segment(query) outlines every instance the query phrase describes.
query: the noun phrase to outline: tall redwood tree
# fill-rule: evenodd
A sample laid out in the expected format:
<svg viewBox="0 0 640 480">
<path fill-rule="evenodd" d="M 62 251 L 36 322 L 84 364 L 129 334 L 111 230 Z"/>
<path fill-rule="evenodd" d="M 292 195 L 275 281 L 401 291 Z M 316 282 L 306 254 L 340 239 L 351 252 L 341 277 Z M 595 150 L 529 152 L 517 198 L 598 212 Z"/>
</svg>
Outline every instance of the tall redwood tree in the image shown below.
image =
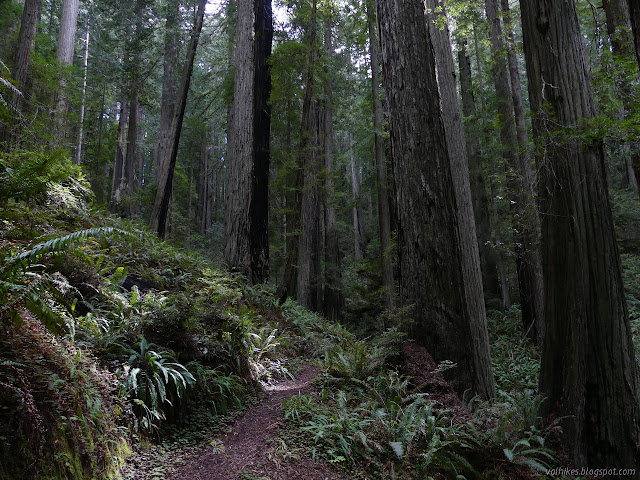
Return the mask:
<svg viewBox="0 0 640 480">
<path fill-rule="evenodd" d="M 237 4 L 237 28 L 236 32 L 234 98 L 229 129 L 229 155 L 226 173 L 225 226 L 225 243 L 224 257 L 228 267 L 245 274 L 252 283 L 265 282 L 269 275 L 269 254 L 268 233 L 270 142 L 270 106 L 268 101 L 271 89 L 271 76 L 268 61 L 272 48 L 273 26 L 271 0 L 239 0 Z"/>
<path fill-rule="evenodd" d="M 621 265 L 616 242 L 607 187 L 605 159 L 602 143 L 597 141 L 582 142 L 580 136 L 582 122 L 595 116 L 596 110 L 590 84 L 589 69 L 574 0 L 521 0 L 524 45 L 534 128 L 539 154 L 537 160 L 541 219 L 546 324 L 539 389 L 547 398 L 545 405 L 548 413 L 564 418 L 566 442 L 576 466 L 596 468 L 636 468 L 635 478 L 640 478 L 640 409 L 638 403 L 638 375 L 622 281 Z"/>
</svg>

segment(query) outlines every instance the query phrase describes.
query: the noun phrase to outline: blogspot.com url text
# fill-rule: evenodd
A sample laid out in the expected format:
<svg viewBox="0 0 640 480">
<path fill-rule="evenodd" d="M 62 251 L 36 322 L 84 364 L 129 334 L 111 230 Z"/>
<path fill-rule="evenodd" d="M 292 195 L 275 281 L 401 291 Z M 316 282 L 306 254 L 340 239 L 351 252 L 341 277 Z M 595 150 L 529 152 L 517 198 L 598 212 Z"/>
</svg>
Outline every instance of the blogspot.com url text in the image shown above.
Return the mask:
<svg viewBox="0 0 640 480">
<path fill-rule="evenodd" d="M 617 476 L 631 476 L 635 475 L 636 469 L 600 468 L 568 468 L 558 467 L 547 470 L 547 475 L 557 476 L 561 475 L 572 476 L 585 476 L 594 477 Z"/>
</svg>

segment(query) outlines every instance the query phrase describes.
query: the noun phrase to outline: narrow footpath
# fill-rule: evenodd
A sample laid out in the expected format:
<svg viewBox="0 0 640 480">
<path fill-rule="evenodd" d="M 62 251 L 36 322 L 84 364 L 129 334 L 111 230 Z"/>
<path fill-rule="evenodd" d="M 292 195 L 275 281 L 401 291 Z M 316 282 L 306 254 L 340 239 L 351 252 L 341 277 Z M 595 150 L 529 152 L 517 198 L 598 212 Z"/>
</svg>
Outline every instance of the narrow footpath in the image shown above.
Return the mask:
<svg viewBox="0 0 640 480">
<path fill-rule="evenodd" d="M 332 466 L 322 462 L 317 457 L 315 462 L 307 453 L 301 455 L 302 449 L 292 449 L 282 437 L 283 421 L 282 401 L 296 395 L 309 393 L 312 382 L 320 372 L 317 367 L 306 365 L 294 380 L 286 381 L 267 387 L 264 396 L 259 404 L 250 410 L 230 427 L 225 435 L 213 441 L 212 445 L 191 459 L 169 478 L 172 480 L 351 480 L 348 476 L 337 472 Z"/>
</svg>

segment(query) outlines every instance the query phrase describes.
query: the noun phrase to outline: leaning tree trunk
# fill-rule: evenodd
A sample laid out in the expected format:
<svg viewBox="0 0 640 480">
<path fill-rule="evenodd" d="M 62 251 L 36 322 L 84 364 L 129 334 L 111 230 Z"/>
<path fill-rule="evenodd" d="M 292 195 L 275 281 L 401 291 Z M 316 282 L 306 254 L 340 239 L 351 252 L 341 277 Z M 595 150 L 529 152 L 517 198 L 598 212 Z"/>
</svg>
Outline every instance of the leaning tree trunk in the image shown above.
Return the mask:
<svg viewBox="0 0 640 480">
<path fill-rule="evenodd" d="M 458 364 L 456 371 L 457 390 L 461 392 L 467 389 L 487 399 L 495 395 L 494 378 L 490 359 L 479 264 L 468 181 L 460 189 L 453 177 L 453 162 L 448 145 L 448 138 L 440 105 L 441 99 L 436 78 L 436 59 L 426 20 L 425 3 L 421 0 L 377 0 L 378 18 L 382 47 L 385 88 L 389 105 L 393 171 L 397 198 L 398 241 L 401 301 L 406 305 L 413 305 L 414 324 L 410 333 L 414 339 L 428 348 L 437 360 L 450 360 Z"/>
<path fill-rule="evenodd" d="M 490 41 L 493 60 L 493 73 L 497 99 L 497 107 L 500 125 L 500 134 L 503 145 L 503 156 L 510 171 L 507 175 L 511 210 L 513 218 L 516 265 L 524 330 L 534 342 L 541 344 L 544 325 L 543 302 L 543 287 L 539 249 L 539 230 L 534 198 L 532 172 L 525 153 L 527 139 L 524 122 L 520 121 L 520 139 L 516 129 L 513 99 L 520 100 L 517 94 L 512 95 L 511 85 L 519 87 L 519 76 L 513 71 L 511 78 L 504 53 L 505 48 L 497 0 L 485 0 L 487 18 L 490 24 Z"/>
<path fill-rule="evenodd" d="M 158 186 L 151 215 L 150 228 L 156 232 L 161 239 L 165 238 L 168 212 L 172 191 L 173 179 L 180 137 L 188 93 L 191 80 L 195 55 L 203 23 L 206 0 L 199 0 L 197 12 L 192 31 L 190 42 L 187 49 L 187 56 L 184 66 L 181 81 L 178 89 L 177 100 L 175 105 L 167 147 L 160 166 L 161 170 L 158 180 Z"/>
<path fill-rule="evenodd" d="M 270 141 L 270 109 L 269 98 L 271 87 L 270 69 L 268 63 L 271 50 L 273 31 L 271 0 L 238 1 L 235 58 L 234 101 L 231 114 L 232 122 L 230 129 L 230 164 L 227 171 L 225 209 L 225 231 L 226 241 L 224 255 L 228 268 L 245 273 L 251 283 L 265 282 L 269 276 L 269 250 L 268 237 Z"/>
<path fill-rule="evenodd" d="M 385 308 L 393 308 L 395 299 L 395 287 L 393 271 L 393 254 L 391 250 L 391 225 L 389 199 L 389 189 L 387 177 L 387 166 L 384 148 L 383 127 L 383 116 L 382 103 L 380 97 L 380 86 L 379 43 L 375 23 L 375 4 L 373 0 L 366 1 L 372 76 L 372 95 L 374 130 L 374 143 L 376 166 L 376 178 L 378 209 L 378 220 L 383 293 Z"/>
<path fill-rule="evenodd" d="M 581 122 L 593 118 L 596 112 L 590 82 L 588 61 L 582 39 L 575 3 L 567 0 L 521 0 L 524 43 L 534 130 L 539 154 L 537 159 L 542 235 L 546 325 L 540 376 L 540 392 L 547 397 L 545 404 L 546 413 L 563 418 L 565 438 L 576 467 L 603 468 L 636 468 L 634 478 L 640 478 L 640 408 L 638 404 L 638 375 L 622 281 L 621 265 L 616 242 L 607 185 L 605 159 L 601 142 L 580 140 Z"/>
</svg>

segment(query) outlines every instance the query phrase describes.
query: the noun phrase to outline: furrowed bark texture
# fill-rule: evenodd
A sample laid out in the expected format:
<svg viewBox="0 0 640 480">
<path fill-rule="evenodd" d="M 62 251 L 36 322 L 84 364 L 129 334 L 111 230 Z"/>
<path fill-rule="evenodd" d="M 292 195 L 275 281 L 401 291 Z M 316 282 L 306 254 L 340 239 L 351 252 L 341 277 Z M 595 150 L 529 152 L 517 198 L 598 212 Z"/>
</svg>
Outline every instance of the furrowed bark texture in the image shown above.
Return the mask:
<svg viewBox="0 0 640 480">
<path fill-rule="evenodd" d="M 238 2 L 235 60 L 234 100 L 229 150 L 231 163 L 227 169 L 225 211 L 225 260 L 229 268 L 244 273 L 252 284 L 267 281 L 269 274 L 268 227 L 268 187 L 270 155 L 269 135 L 270 131 L 270 108 L 268 101 L 271 85 L 270 73 L 267 61 L 270 54 L 273 31 L 271 0 L 243 0 Z"/>
<path fill-rule="evenodd" d="M 637 370 L 622 282 L 621 267 L 615 236 L 606 179 L 606 170 L 602 145 L 597 142 L 581 143 L 579 121 L 595 116 L 595 109 L 588 71 L 588 65 L 574 2 L 563 0 L 521 0 L 524 41 L 534 130 L 540 153 L 537 160 L 542 233 L 546 327 L 540 377 L 540 391 L 547 397 L 546 412 L 564 417 L 566 443 L 576 466 L 596 468 L 636 468 L 635 478 L 640 478 L 638 383 Z"/>
<path fill-rule="evenodd" d="M 389 104 L 393 171 L 397 200 L 398 241 L 400 272 L 400 296 L 403 303 L 414 305 L 414 324 L 410 332 L 415 340 L 428 348 L 437 360 L 447 359 L 457 363 L 456 378 L 458 391 L 469 389 L 485 398 L 496 395 L 490 361 L 479 266 L 468 181 L 462 199 L 455 198 L 461 186 L 454 181 L 446 128 L 442 117 L 433 46 L 427 27 L 425 5 L 421 0 L 378 0 L 377 5 L 382 48 L 385 88 Z M 460 200 L 469 204 L 460 206 Z"/>
<path fill-rule="evenodd" d="M 484 294 L 486 303 L 490 303 L 495 299 L 501 299 L 501 293 L 495 254 L 491 245 L 491 227 L 489 211 L 489 202 L 484 177 L 479 137 L 474 130 L 470 135 L 465 135 L 471 193 L 479 252 Z M 475 119 L 476 115 L 475 99 L 473 93 L 471 69 L 471 62 L 466 50 L 466 44 L 463 44 L 458 53 L 458 58 L 463 115 L 468 118 Z"/>
</svg>

